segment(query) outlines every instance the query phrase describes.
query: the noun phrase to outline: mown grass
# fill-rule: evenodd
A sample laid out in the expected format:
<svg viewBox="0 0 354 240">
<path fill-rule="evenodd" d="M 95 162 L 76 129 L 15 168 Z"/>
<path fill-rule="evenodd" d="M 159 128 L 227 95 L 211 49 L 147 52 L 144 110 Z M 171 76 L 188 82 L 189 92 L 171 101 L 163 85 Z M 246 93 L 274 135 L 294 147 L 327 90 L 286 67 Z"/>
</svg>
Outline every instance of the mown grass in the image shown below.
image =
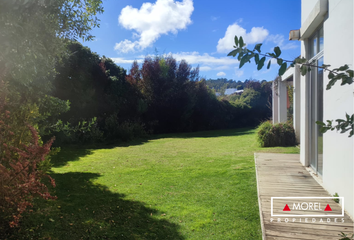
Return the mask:
<svg viewBox="0 0 354 240">
<path fill-rule="evenodd" d="M 256 141 L 255 129 L 236 129 L 229 130 L 155 136 L 153 139 L 133 142 L 125 145 L 105 147 L 100 149 L 64 148 L 53 160 L 52 177 L 56 179 L 57 186 L 54 190 L 57 200 L 45 203 L 40 202 L 33 215 L 23 221 L 21 230 L 15 234 L 13 238 L 56 239 L 261 239 L 261 234 L 254 163 L 254 152 L 263 151 L 289 153 L 299 153 L 296 147 L 261 149 Z"/>
</svg>

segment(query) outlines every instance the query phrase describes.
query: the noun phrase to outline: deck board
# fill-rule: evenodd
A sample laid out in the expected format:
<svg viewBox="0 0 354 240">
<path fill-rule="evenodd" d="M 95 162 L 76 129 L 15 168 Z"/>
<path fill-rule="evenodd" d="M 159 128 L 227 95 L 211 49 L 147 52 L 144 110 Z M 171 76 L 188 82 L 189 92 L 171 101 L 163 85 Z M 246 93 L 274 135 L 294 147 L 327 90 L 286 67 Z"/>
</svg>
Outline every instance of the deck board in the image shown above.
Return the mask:
<svg viewBox="0 0 354 240">
<path fill-rule="evenodd" d="M 319 222 L 320 217 L 316 217 L 317 221 L 313 223 L 310 221 L 306 223 L 297 221 L 293 222 L 271 222 L 271 197 L 331 197 L 329 193 L 317 182 L 313 178 L 305 168 L 300 163 L 298 154 L 255 153 L 255 160 L 257 179 L 258 198 L 262 229 L 263 239 L 269 240 L 282 239 L 339 239 L 340 232 L 349 233 L 353 233 L 354 229 L 352 220 L 346 213 L 344 217 L 344 223 L 340 222 L 337 223 L 333 222 L 334 217 L 331 217 L 331 223 Z M 337 209 L 341 206 L 333 201 L 330 205 Z M 281 204 L 286 201 L 280 200 Z M 301 220 L 304 221 L 304 216 Z M 278 217 L 272 217 L 275 219 Z"/>
</svg>

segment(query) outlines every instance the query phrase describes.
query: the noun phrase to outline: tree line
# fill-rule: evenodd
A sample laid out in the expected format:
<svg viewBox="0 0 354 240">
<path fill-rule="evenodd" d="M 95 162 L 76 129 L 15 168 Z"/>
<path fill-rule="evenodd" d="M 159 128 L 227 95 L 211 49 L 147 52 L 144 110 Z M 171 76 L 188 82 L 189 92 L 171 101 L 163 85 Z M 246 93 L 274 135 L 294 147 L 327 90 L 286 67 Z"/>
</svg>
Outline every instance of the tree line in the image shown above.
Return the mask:
<svg viewBox="0 0 354 240">
<path fill-rule="evenodd" d="M 241 96 L 232 96 L 218 100 L 213 90 L 208 87 L 208 81 L 199 78 L 199 68 L 194 68 L 184 60 L 178 62 L 171 55 L 167 56 L 158 55 L 152 56 L 146 56 L 142 64 L 133 63 L 128 73 L 122 68 L 116 65 L 111 59 L 98 55 L 77 42 L 72 42 L 68 47 L 68 54 L 56 68 L 58 72 L 53 82 L 52 96 L 65 102 L 61 108 L 63 112 L 56 124 L 52 121 L 57 130 L 44 132 L 48 135 L 52 134 L 56 135 L 58 141 L 69 143 L 126 140 L 152 133 L 162 133 L 183 132 L 242 127 L 253 126 L 270 116 L 271 111 L 267 105 L 271 94 L 269 82 L 246 81 L 241 84 L 245 91 Z M 64 122 L 76 127 L 80 124 L 81 128 L 77 127 L 75 133 L 64 127 Z M 71 106 L 66 108 L 68 100 Z M 52 119 L 57 121 L 57 116 Z"/>
</svg>

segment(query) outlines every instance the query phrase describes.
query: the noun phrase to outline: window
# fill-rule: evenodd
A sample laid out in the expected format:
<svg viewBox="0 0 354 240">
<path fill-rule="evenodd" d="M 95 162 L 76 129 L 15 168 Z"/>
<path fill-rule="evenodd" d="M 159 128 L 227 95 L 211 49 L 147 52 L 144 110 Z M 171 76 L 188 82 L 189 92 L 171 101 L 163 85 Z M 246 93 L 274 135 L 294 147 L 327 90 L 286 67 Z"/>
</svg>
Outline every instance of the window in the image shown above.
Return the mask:
<svg viewBox="0 0 354 240">
<path fill-rule="evenodd" d="M 323 27 L 321 27 L 321 28 L 315 31 L 315 32 L 309 40 L 309 50 L 310 48 L 309 55 L 310 55 L 309 58 L 312 58 L 322 51 L 323 51 L 324 44 L 324 40 Z"/>
<path fill-rule="evenodd" d="M 312 67 L 308 77 L 309 95 L 309 126 L 310 148 L 310 164 L 313 169 L 322 177 L 323 161 L 323 138 L 319 125 L 316 124 L 316 121 L 323 121 L 323 69 L 314 67 Z M 320 26 L 309 39 L 309 50 L 308 57 L 312 65 L 323 66 L 324 46 L 324 39 L 323 28 L 324 27 Z"/>
</svg>

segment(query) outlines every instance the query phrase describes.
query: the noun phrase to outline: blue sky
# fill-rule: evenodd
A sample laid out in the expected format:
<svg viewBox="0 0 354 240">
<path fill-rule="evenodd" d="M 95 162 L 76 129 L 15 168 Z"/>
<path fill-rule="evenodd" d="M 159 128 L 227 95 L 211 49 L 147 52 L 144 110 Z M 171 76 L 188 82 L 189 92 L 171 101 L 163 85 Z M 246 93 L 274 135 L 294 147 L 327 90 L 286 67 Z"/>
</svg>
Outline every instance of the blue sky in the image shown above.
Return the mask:
<svg viewBox="0 0 354 240">
<path fill-rule="evenodd" d="M 93 30 L 92 34 L 96 37 L 95 41 L 82 43 L 93 51 L 111 58 L 120 66 L 129 70 L 134 59 L 141 62 L 146 55 L 155 55 L 156 51 L 160 54 L 171 54 L 178 60 L 184 59 L 194 67 L 199 64 L 201 77 L 208 79 L 224 78 L 243 81 L 247 79 L 272 80 L 277 76 L 278 65 L 272 65 L 269 71 L 265 68 L 260 71 L 256 70 L 254 63 L 245 65 L 240 70 L 236 59 L 225 56 L 233 47 L 233 35 L 242 35 L 249 47 L 253 49 L 254 44 L 263 42 L 262 51 L 270 51 L 276 46 L 281 46 L 283 58 L 292 60 L 300 54 L 300 42 L 288 40 L 289 30 L 300 29 L 301 21 L 300 16 L 301 9 L 300 0 L 250 0 L 246 1 L 230 0 L 207 1 L 195 0 L 154 0 L 150 1 L 132 0 L 104 0 L 104 13 L 98 16 L 101 21 L 101 27 Z"/>
</svg>

